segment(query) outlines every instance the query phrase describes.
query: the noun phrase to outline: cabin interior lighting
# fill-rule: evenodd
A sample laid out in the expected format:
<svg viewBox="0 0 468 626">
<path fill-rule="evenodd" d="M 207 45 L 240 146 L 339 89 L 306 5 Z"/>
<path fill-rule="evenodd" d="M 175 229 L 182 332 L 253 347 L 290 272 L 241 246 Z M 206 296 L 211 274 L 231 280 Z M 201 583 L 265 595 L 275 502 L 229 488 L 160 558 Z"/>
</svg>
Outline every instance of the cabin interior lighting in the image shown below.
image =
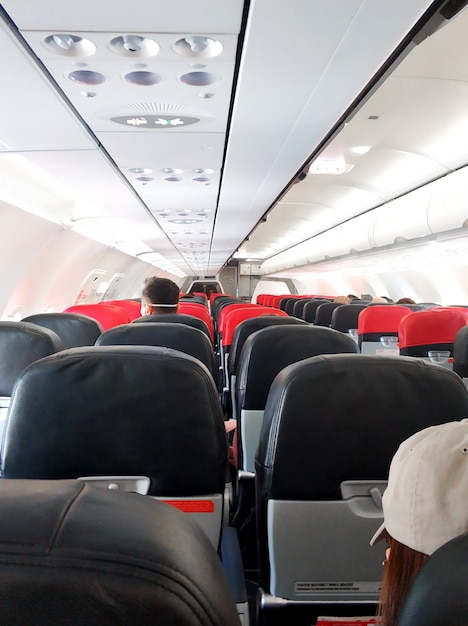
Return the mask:
<svg viewBox="0 0 468 626">
<path fill-rule="evenodd" d="M 65 33 L 57 33 L 46 37 L 42 42 L 42 45 L 47 49 L 55 54 L 72 57 L 80 57 L 89 56 L 95 53 L 97 47 L 90 41 L 78 36 Z"/>
<path fill-rule="evenodd" d="M 160 170 L 163 173 L 167 174 L 171 174 L 178 175 L 183 173 L 183 169 L 177 168 L 172 168 L 168 167 Z"/>
<path fill-rule="evenodd" d="M 152 172 L 153 171 L 149 168 L 143 167 L 136 167 L 128 169 L 128 172 L 136 174 L 151 174 Z"/>
<path fill-rule="evenodd" d="M 221 42 L 210 37 L 197 35 L 190 35 L 178 40 L 173 44 L 172 49 L 178 54 L 190 58 L 212 58 L 217 56 L 223 51 L 223 46 Z"/>
<path fill-rule="evenodd" d="M 356 146 L 352 148 L 351 149 L 352 152 L 356 154 L 363 155 L 370 151 L 371 147 L 372 146 L 366 145 L 362 145 L 360 146 Z"/>
<path fill-rule="evenodd" d="M 340 175 L 349 172 L 354 166 L 353 164 L 349 164 L 344 161 L 344 159 L 325 159 L 319 158 L 312 162 L 312 163 L 309 167 L 309 174 L 322 174 Z"/>
<path fill-rule="evenodd" d="M 27 159 L 21 155 L 16 154 L 2 153 L 0 157 L 0 198 L 4 201 L 54 223 L 60 224 L 70 216 L 75 208 L 75 200 L 68 194 L 64 185 Z"/>
<path fill-rule="evenodd" d="M 144 37 L 136 35 L 126 34 L 112 39 L 108 44 L 108 48 L 113 52 L 122 56 L 131 57 L 151 57 L 157 55 L 160 49 L 159 44 L 154 40 Z"/>
</svg>

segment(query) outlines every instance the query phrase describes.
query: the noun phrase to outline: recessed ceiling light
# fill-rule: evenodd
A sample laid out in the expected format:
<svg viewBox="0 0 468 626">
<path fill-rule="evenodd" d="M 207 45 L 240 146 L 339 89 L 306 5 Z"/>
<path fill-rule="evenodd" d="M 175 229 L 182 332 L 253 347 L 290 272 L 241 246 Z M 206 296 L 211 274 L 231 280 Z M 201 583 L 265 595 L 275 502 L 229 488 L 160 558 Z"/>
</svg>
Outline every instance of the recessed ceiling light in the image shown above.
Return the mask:
<svg viewBox="0 0 468 626">
<path fill-rule="evenodd" d="M 179 219 L 169 220 L 169 222 L 177 224 L 192 224 L 201 222 L 202 220 L 190 218 L 191 219 Z"/>
<path fill-rule="evenodd" d="M 154 178 L 150 176 L 139 176 L 135 179 L 141 182 L 150 182 L 154 180 Z"/>
<path fill-rule="evenodd" d="M 218 41 L 210 37 L 197 35 L 193 35 L 177 40 L 172 46 L 173 51 L 182 56 L 189 58 L 212 58 L 219 55 L 223 49 L 223 45 Z"/>
<path fill-rule="evenodd" d="M 63 56 L 78 56 L 80 57 L 93 55 L 96 50 L 96 46 L 90 41 L 75 35 L 61 33 L 47 36 L 42 43 L 45 48 L 56 54 Z"/>
<path fill-rule="evenodd" d="M 183 170 L 178 168 L 171 168 L 167 167 L 169 168 L 164 168 L 160 170 L 163 173 L 168 174 L 172 174 L 176 175 L 184 173 L 183 172 Z"/>
<path fill-rule="evenodd" d="M 141 167 L 137 167 L 133 168 L 129 168 L 128 171 L 128 172 L 138 174 L 151 174 L 152 172 L 153 171 L 149 168 Z"/>
<path fill-rule="evenodd" d="M 159 44 L 154 40 L 136 35 L 127 34 L 114 38 L 109 42 L 108 47 L 111 51 L 122 56 L 133 57 L 149 57 L 154 56 L 159 53 L 160 48 Z"/>
<path fill-rule="evenodd" d="M 171 176 L 164 178 L 165 181 L 170 182 L 181 182 L 182 180 L 182 178 L 175 176 Z"/>
<path fill-rule="evenodd" d="M 367 145 L 363 145 L 361 146 L 356 146 L 352 148 L 351 149 L 352 152 L 358 154 L 362 155 L 367 153 L 371 148 L 372 147 Z"/>
<path fill-rule="evenodd" d="M 353 164 L 348 164 L 342 159 L 317 159 L 309 166 L 309 174 L 319 174 L 338 175 L 346 173 L 350 171 L 354 166 Z"/>
</svg>

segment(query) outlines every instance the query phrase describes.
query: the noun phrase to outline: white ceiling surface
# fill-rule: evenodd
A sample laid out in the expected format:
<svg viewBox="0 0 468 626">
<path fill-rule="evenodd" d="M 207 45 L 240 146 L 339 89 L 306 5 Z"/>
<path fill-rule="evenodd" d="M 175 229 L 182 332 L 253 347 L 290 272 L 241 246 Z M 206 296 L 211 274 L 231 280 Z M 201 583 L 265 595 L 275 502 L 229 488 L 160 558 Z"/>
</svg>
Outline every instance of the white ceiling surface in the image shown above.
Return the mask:
<svg viewBox="0 0 468 626">
<path fill-rule="evenodd" d="M 242 248 L 243 256 L 262 258 L 271 257 L 268 263 L 273 271 L 284 255 L 279 254 L 277 263 L 274 255 L 299 242 L 303 242 L 334 226 L 463 166 L 468 163 L 468 80 L 467 50 L 468 14 L 465 10 L 414 49 L 321 154 L 319 159 L 341 159 L 354 167 L 347 173 L 339 175 L 308 175 L 304 181 L 292 186 L 270 213 L 267 221 L 259 226 Z M 413 217 L 410 197 L 404 216 L 399 214 L 403 230 L 407 229 Z M 347 239 L 348 254 L 355 244 L 350 230 L 337 229 L 336 238 L 341 231 Z M 343 259 L 335 268 L 329 261 L 322 269 L 328 271 L 345 268 Z M 440 222 L 442 227 L 447 217 L 447 206 L 440 205 Z M 353 153 L 352 148 L 366 145 L 371 149 L 365 154 Z M 294 267 L 294 250 L 288 252 L 290 267 Z M 321 271 L 320 264 L 303 271 Z M 314 250 L 315 242 L 311 238 L 308 249 Z M 408 262 L 400 248 L 395 252 Z M 385 259 L 393 259 L 395 255 L 385 254 Z M 355 258 L 352 267 L 360 268 Z"/>
<path fill-rule="evenodd" d="M 0 157 L 21 154 L 56 178 L 75 201 L 54 218 L 73 228 L 97 236 L 111 246 L 135 238 L 134 252 L 155 250 L 188 274 L 216 274 L 376 71 L 427 8 L 431 0 L 299 0 L 255 0 L 251 2 L 232 116 L 229 112 L 237 42 L 242 20 L 243 0 L 221 3 L 217 0 L 141 0 L 137 5 L 119 0 L 86 0 L 71 4 L 56 0 L 4 0 L 2 5 L 78 112 L 77 118 L 6 28 L 0 30 L 2 90 L 0 140 Z M 334 190 L 316 194 L 319 176 L 294 186 L 246 244 L 246 255 L 263 257 L 284 247 L 277 234 L 293 228 L 286 245 L 302 240 L 328 224 L 342 221 L 333 204 Z M 208 35 L 224 44 L 222 53 L 211 59 L 188 59 L 175 54 L 170 45 L 186 35 Z M 149 130 L 140 126 L 118 125 L 108 119 L 116 115 L 136 117 L 143 114 L 193 116 L 201 120 L 190 126 Z M 55 33 L 77 35 L 93 42 L 96 52 L 83 58 L 54 54 L 42 44 L 45 37 Z M 132 58 L 110 51 L 108 41 L 125 34 L 140 35 L 158 42 L 161 51 L 156 56 Z M 391 131 L 392 146 L 377 123 L 368 138 L 381 143 L 382 162 L 388 162 L 388 150 L 409 151 L 404 139 L 419 127 L 411 115 L 411 133 Z M 122 77 L 135 69 L 160 73 L 162 81 L 154 86 L 129 85 Z M 90 87 L 71 82 L 67 74 L 80 69 L 99 71 L 107 78 L 104 83 Z M 430 164 L 420 178 L 454 166 L 454 162 L 434 162 L 435 151 L 427 144 L 416 151 Z M 213 85 L 192 87 L 179 81 L 182 74 L 197 70 L 215 74 Z M 353 193 L 371 179 L 355 165 L 350 179 L 339 178 Z M 399 190 L 373 188 L 364 190 L 365 209 Z M 406 73 L 400 67 L 397 89 L 424 70 L 416 67 Z M 151 168 L 152 181 L 138 181 L 129 168 Z M 164 168 L 183 169 L 179 182 L 165 181 Z M 383 115 L 392 96 L 387 94 L 372 113 Z M 204 181 L 194 181 L 197 167 L 213 170 Z M 408 108 L 403 101 L 398 115 L 408 117 Z M 276 214 L 285 208 L 288 212 L 285 224 Z M 429 91 L 423 93 L 424 102 L 433 95 L 426 75 Z M 379 174 L 378 158 L 371 165 Z M 457 80 L 453 80 L 453 97 L 457 92 Z M 118 167 L 108 162 L 106 151 Z M 354 119 L 365 115 L 364 107 Z M 94 97 L 82 96 L 92 90 Z M 292 212 L 298 221 L 291 224 Z M 228 128 L 226 157 L 223 163 Z"/>
</svg>

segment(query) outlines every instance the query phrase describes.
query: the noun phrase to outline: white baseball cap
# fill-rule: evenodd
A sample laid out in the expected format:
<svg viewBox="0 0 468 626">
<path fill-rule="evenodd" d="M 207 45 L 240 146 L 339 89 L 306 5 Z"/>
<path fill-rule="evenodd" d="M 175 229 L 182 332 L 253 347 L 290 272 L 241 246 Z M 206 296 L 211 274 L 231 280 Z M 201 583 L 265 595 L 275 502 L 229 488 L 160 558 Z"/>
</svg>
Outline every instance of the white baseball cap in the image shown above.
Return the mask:
<svg viewBox="0 0 468 626">
<path fill-rule="evenodd" d="M 383 495 L 383 503 L 384 522 L 371 540 L 371 545 L 382 539 L 387 531 L 389 535 L 401 543 L 413 549 L 428 555 L 450 540 L 468 531 L 468 418 L 427 428 L 415 434 L 403 442 L 392 459 L 389 473 L 388 486 Z"/>
</svg>

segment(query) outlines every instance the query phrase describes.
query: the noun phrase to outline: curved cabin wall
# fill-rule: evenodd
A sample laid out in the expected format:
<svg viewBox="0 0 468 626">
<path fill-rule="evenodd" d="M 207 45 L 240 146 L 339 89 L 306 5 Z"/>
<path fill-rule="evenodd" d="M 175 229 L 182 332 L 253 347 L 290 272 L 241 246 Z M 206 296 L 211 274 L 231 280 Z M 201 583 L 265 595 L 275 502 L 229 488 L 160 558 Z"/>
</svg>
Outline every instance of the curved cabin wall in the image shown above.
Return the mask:
<svg viewBox="0 0 468 626">
<path fill-rule="evenodd" d="M 291 278 L 300 293 L 322 293 L 339 294 L 346 293 L 384 295 L 396 299 L 405 295 L 419 301 L 429 301 L 443 304 L 468 303 L 468 283 L 466 279 L 468 266 L 468 166 L 355 218 L 266 260 L 260 268 L 261 277 Z"/>
<path fill-rule="evenodd" d="M 179 283 L 179 279 L 145 262 L 66 229 L 59 225 L 0 201 L 0 230 L 2 237 L 0 252 L 1 281 L 0 286 L 0 319 L 20 319 L 28 315 L 45 311 L 61 311 L 75 303 L 81 294 L 81 302 L 98 301 L 104 296 L 104 292 L 96 295 L 92 290 L 101 289 L 115 277 L 112 286 L 112 293 L 107 294 L 109 298 L 139 297 L 145 277 L 152 275 L 166 276 Z M 89 284 L 83 293 L 82 288 L 88 277 L 93 276 L 93 271 L 96 278 L 96 288 Z"/>
</svg>

